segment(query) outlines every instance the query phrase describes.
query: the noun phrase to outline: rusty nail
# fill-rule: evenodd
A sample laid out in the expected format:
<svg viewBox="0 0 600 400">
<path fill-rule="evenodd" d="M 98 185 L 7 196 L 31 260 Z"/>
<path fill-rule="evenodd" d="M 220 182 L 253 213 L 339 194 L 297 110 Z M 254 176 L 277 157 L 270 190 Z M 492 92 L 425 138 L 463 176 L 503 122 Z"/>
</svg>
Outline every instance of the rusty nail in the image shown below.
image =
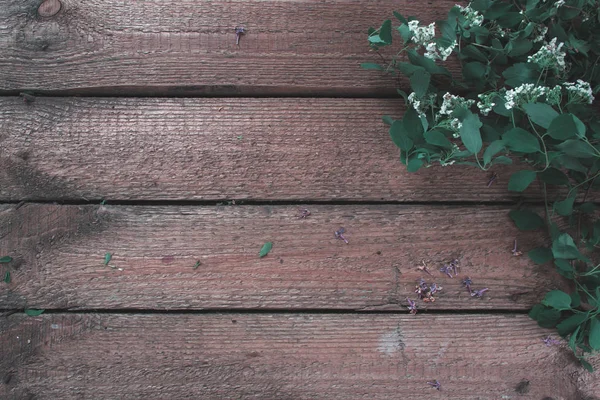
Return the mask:
<svg viewBox="0 0 600 400">
<path fill-rule="evenodd" d="M 61 2 L 58 0 L 46 0 L 39 6 L 38 10 L 38 14 L 42 17 L 46 17 L 45 18 L 54 16 L 55 15 L 61 10 L 62 6 Z"/>
</svg>

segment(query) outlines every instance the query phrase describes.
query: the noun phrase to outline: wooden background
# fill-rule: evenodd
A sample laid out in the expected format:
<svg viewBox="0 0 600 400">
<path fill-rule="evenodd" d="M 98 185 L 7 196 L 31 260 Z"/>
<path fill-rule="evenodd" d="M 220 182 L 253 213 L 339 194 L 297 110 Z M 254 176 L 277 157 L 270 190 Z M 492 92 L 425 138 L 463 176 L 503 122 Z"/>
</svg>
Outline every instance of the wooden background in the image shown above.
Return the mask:
<svg viewBox="0 0 600 400">
<path fill-rule="evenodd" d="M 0 398 L 13 399 L 391 399 L 592 399 L 600 390 L 598 376 L 583 371 L 562 345 L 547 348 L 541 339 L 552 332 L 538 327 L 525 313 L 550 289 L 564 285 L 550 266 L 539 266 L 510 253 L 515 238 L 524 252 L 546 243 L 538 232 L 518 233 L 506 214 L 519 201 L 540 202 L 536 186 L 519 196 L 505 190 L 513 167 L 497 168 L 498 183 L 487 188 L 488 175 L 468 167 L 433 168 L 407 174 L 381 120 L 382 115 L 401 116 L 405 105 L 394 97 L 396 78 L 358 68 L 360 63 L 379 61 L 367 47 L 366 32 L 397 10 L 427 23 L 443 17 L 455 1 L 369 0 L 156 0 L 134 1 L 96 0 L 0 0 L 0 256 L 10 255 L 11 282 L 0 284 Z M 406 305 L 420 276 L 445 287 L 435 303 L 423 305 L 418 316 L 408 315 Z M 459 281 L 469 275 L 477 288 L 490 287 L 483 299 L 471 298 Z M 459 258 L 461 276 L 452 279 L 436 271 L 443 263 Z M 275 243 L 270 255 L 260 260 L 257 252 L 267 240 Z M 349 245 L 335 239 L 333 231 L 345 226 Z M 248 30 L 236 47 L 234 29 L 241 24 Z M 46 309 L 37 318 L 24 315 L 23 309 Z M 416 269 L 424 261 L 431 267 L 434 278 Z M 439 392 L 426 385 L 435 378 L 443 384 Z M 298 209 L 309 208 L 312 216 L 299 220 Z M 25 102 L 19 92 L 33 92 L 35 101 Z M 106 251 L 112 253 L 111 267 L 103 265 Z"/>
</svg>

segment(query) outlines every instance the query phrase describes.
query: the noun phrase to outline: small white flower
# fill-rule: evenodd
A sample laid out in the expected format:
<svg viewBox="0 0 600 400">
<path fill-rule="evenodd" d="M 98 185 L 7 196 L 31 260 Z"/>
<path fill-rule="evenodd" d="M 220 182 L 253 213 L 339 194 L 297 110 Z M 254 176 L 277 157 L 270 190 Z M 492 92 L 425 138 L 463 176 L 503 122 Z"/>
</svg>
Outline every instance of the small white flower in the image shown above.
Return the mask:
<svg viewBox="0 0 600 400">
<path fill-rule="evenodd" d="M 438 115 L 451 115 L 454 110 L 458 107 L 470 108 L 475 102 L 474 100 L 467 100 L 462 97 L 454 95 L 448 92 L 443 97 L 443 102 Z"/>
<path fill-rule="evenodd" d="M 432 23 L 424 27 L 420 27 L 419 24 L 420 22 L 418 20 L 408 21 L 408 26 L 409 30 L 413 33 L 411 40 L 415 43 L 419 45 L 424 45 L 429 42 L 434 38 L 435 34 L 435 23 Z"/>
<path fill-rule="evenodd" d="M 469 5 L 465 7 L 459 5 L 455 5 L 465 17 L 467 27 L 470 26 L 480 26 L 483 22 L 484 18 L 479 12 L 472 9 L 469 2 Z"/>
<path fill-rule="evenodd" d="M 571 83 L 567 82 L 563 84 L 569 95 L 569 102 L 582 103 L 592 104 L 595 98 L 594 98 L 592 89 L 590 83 L 580 79 L 575 83 Z"/>
<path fill-rule="evenodd" d="M 426 57 L 433 60 L 440 59 L 443 61 L 447 59 L 457 45 L 455 40 L 450 46 L 445 48 L 443 47 L 438 48 L 436 42 L 431 42 L 426 44 L 425 48 L 426 52 L 424 55 Z"/>
<path fill-rule="evenodd" d="M 557 39 L 553 38 L 550 42 L 543 45 L 535 54 L 528 57 L 528 62 L 539 64 L 540 67 L 554 69 L 560 71 L 564 71 L 566 68 L 565 58 L 566 54 L 562 49 L 565 43 L 556 43 Z"/>
</svg>

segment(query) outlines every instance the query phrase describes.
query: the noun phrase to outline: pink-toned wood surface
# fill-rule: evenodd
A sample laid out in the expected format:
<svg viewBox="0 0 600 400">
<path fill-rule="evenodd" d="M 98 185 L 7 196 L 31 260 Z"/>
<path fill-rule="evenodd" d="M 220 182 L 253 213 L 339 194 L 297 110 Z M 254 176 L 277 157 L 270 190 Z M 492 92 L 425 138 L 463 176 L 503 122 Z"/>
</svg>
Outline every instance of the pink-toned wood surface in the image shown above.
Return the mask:
<svg viewBox="0 0 600 400">
<path fill-rule="evenodd" d="M 459 201 L 514 201 L 523 194 L 507 192 L 509 175 L 519 167 L 493 168 L 499 177 L 497 183 L 487 188 L 490 173 L 468 166 L 434 167 L 410 174 L 399 160 L 399 151 L 389 138 L 388 128 L 381 120 L 382 115 L 400 115 L 403 111 L 402 101 L 378 99 L 252 99 L 38 98 L 29 105 L 15 97 L 0 98 L 0 201 L 40 200 L 219 200 L 224 199 L 296 201 L 323 201 L 327 200 L 420 202 Z M 536 184 L 524 195 L 531 200 L 540 200 L 540 192 Z"/>
<path fill-rule="evenodd" d="M 27 317 L 20 314 L 1 322 L 0 344 L 3 354 L 0 363 L 4 384 L 0 385 L 0 396 L 5 399 L 216 399 L 254 398 L 287 400 L 306 399 L 448 399 L 465 400 L 488 399 L 541 399 L 568 400 L 590 398 L 599 388 L 597 380 L 575 365 L 564 346 L 546 347 L 541 339 L 551 331 L 540 328 L 525 315 L 454 315 L 434 316 L 281 314 L 163 315 L 58 314 Z M 430 388 L 427 383 L 436 378 L 442 385 L 441 391 Z"/>
<path fill-rule="evenodd" d="M 415 298 L 415 283 L 422 277 L 445 288 L 433 304 L 418 303 L 422 310 L 526 310 L 541 299 L 546 291 L 561 284 L 551 266 L 535 266 L 526 256 L 516 257 L 511 254 L 514 239 L 518 238 L 520 250 L 525 252 L 545 243 L 539 232 L 520 233 L 508 218 L 508 208 L 491 207 L 393 206 L 310 206 L 311 217 L 299 219 L 297 206 L 222 206 L 218 207 L 172 206 L 81 206 L 25 205 L 15 210 L 14 206 L 2 206 L 0 214 L 0 254 L 13 255 L 12 282 L 0 290 L 0 302 L 4 308 L 85 309 L 139 309 L 162 310 L 185 309 L 271 309 L 406 310 L 406 297 Z M 472 278 L 474 288 L 489 288 L 483 299 L 471 298 L 460 281 L 468 275 Z M 449 278 L 437 270 L 452 259 L 460 259 L 460 278 Z M 265 242 L 273 242 L 272 253 L 261 259 L 257 255 Z M 334 231 L 344 226 L 349 244 L 335 238 Z M 417 270 L 425 260 L 434 277 Z M 103 264 L 106 251 L 112 254 L 111 267 Z"/>
<path fill-rule="evenodd" d="M 94 0 L 61 0 L 62 6 L 58 13 L 49 17 L 40 17 L 38 10 L 39 0 L 25 1 L 0 0 L 0 91 L 36 90 L 66 93 L 176 95 L 270 94 L 369 95 L 395 94 L 395 79 L 378 72 L 362 70 L 359 65 L 364 62 L 377 62 L 381 59 L 368 48 L 367 29 L 371 26 L 378 26 L 396 10 L 418 17 L 425 23 L 445 18 L 449 9 L 455 4 L 454 0 L 430 0 L 418 2 L 410 0 L 335 0 L 317 1 L 295 0 L 280 1 L 222 0 L 197 1 L 163 0 L 128 1 Z M 235 26 L 244 26 L 247 33 L 236 46 Z"/>
</svg>

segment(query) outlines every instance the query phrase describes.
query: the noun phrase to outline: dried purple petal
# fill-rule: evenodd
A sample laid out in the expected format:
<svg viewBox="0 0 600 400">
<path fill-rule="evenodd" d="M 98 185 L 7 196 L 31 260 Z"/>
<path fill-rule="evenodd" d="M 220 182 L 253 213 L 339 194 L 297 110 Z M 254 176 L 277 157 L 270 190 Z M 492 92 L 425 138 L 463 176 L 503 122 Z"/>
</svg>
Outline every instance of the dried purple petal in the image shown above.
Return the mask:
<svg viewBox="0 0 600 400">
<path fill-rule="evenodd" d="M 517 250 L 517 239 L 515 239 L 514 242 L 514 246 L 512 252 L 513 256 L 521 256 L 522 254 L 522 252 Z"/>
<path fill-rule="evenodd" d="M 543 339 L 543 341 L 547 347 L 548 346 L 558 345 L 562 342 L 559 340 L 555 339 L 550 336 L 547 336 L 547 337 Z"/>
<path fill-rule="evenodd" d="M 490 289 L 486 288 L 483 288 L 483 289 L 475 291 L 472 291 L 471 294 L 472 297 L 482 298 L 484 293 Z"/>
<path fill-rule="evenodd" d="M 347 244 L 349 243 L 347 239 L 344 236 L 345 228 L 341 227 L 340 226 L 339 230 L 335 231 L 335 237 L 338 239 L 342 240 Z"/>
<path fill-rule="evenodd" d="M 442 272 L 444 273 L 451 278 L 453 278 L 453 275 L 450 273 L 454 270 L 453 269 L 450 265 L 444 265 L 441 269 L 440 267 L 440 272 Z"/>
<path fill-rule="evenodd" d="M 245 34 L 245 29 L 242 27 L 237 27 L 235 28 L 236 40 L 236 45 L 239 45 L 239 41 L 241 36 Z"/>
<path fill-rule="evenodd" d="M 299 218 L 303 219 L 306 218 L 311 215 L 311 212 L 307 209 L 300 209 L 299 212 Z"/>
<path fill-rule="evenodd" d="M 489 180 L 488 181 L 487 187 L 489 187 L 496 181 L 498 177 L 496 173 L 493 172 Z"/>
<path fill-rule="evenodd" d="M 428 381 L 427 384 L 428 384 L 433 388 L 439 391 L 440 389 L 441 391 L 441 385 L 439 381 L 435 380 L 433 381 Z"/>
<path fill-rule="evenodd" d="M 416 303 L 407 297 L 406 299 L 409 305 L 407 307 L 411 315 L 412 314 L 416 314 L 417 312 L 417 307 Z"/>
<path fill-rule="evenodd" d="M 432 283 L 434 284 L 430 285 L 429 290 L 430 294 L 432 295 L 442 290 L 443 288 L 442 286 L 438 286 L 436 283 Z"/>
</svg>

